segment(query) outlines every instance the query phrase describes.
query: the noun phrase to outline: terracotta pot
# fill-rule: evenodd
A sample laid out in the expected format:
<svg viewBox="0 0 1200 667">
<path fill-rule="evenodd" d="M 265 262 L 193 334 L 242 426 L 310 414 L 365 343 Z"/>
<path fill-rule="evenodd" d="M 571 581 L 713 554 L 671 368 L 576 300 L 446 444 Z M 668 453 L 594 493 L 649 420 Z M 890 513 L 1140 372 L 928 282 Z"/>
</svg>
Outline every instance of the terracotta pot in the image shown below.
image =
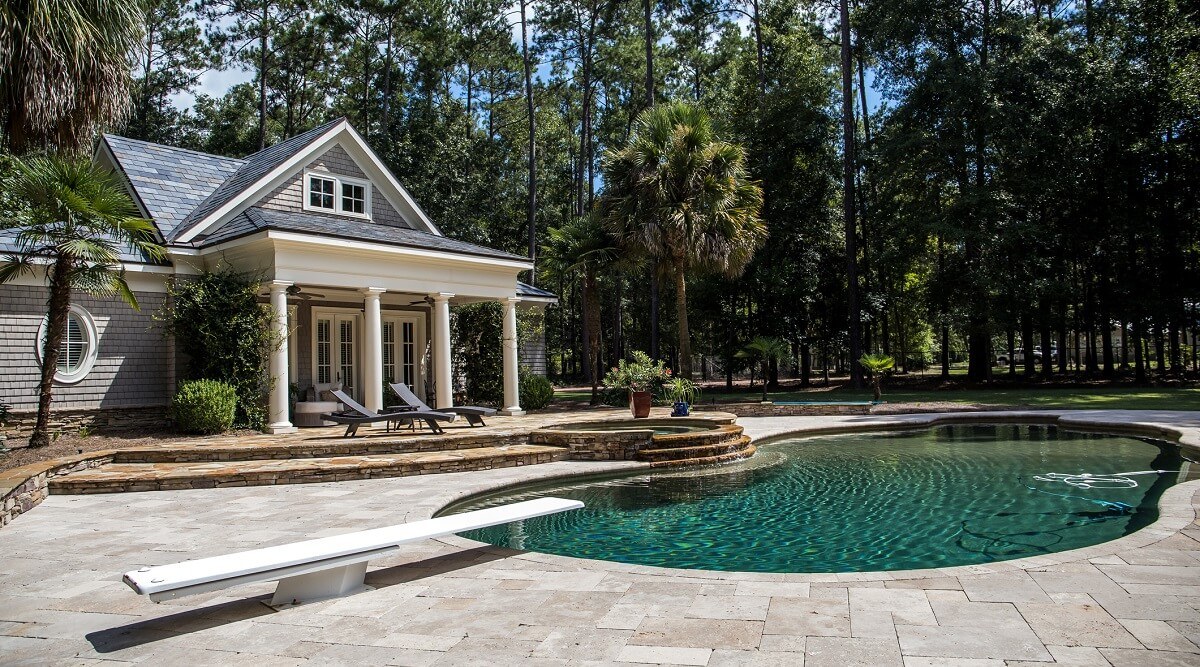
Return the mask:
<svg viewBox="0 0 1200 667">
<path fill-rule="evenodd" d="M 652 400 L 652 396 L 650 392 L 646 391 L 630 391 L 630 408 L 634 418 L 645 418 L 649 417 Z"/>
</svg>

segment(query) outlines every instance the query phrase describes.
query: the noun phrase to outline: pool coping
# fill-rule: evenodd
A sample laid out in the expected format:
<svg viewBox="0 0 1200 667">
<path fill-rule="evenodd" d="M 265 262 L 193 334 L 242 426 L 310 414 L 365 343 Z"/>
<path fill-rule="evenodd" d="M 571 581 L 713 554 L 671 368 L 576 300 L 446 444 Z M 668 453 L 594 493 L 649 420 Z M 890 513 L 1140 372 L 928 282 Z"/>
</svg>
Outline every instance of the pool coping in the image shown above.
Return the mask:
<svg viewBox="0 0 1200 667">
<path fill-rule="evenodd" d="M 1121 552 L 1146 547 L 1171 537 L 1190 526 L 1197 518 L 1194 498 L 1200 491 L 1200 478 L 1175 484 L 1164 492 L 1158 501 L 1159 518 L 1153 523 L 1129 535 L 1095 545 L 1048 554 L 983 564 L 921 569 L 836 573 L 775 573 L 688 569 L 634 564 L 524 551 L 511 557 L 549 565 L 577 568 L 583 565 L 592 570 L 712 580 L 746 580 L 825 583 L 872 582 L 968 576 L 1015 572 L 1113 556 Z M 864 416 L 845 417 L 854 423 L 792 428 L 770 433 L 754 443 L 759 446 L 782 438 L 932 428 L 940 425 L 969 423 L 1052 424 L 1097 432 L 1147 436 L 1170 441 L 1193 454 L 1200 453 L 1200 428 L 1177 427 L 1157 421 L 1114 421 L 1112 417 L 1142 416 L 1138 412 L 1196 418 L 1200 413 L 1145 411 L 1091 411 L 1081 412 L 1047 410 L 912 414 L 875 416 L 868 422 L 860 422 Z M 446 497 L 434 499 L 409 513 L 407 521 L 431 518 L 450 507 L 480 497 L 535 483 L 588 480 L 651 470 L 648 464 L 630 462 L 614 463 L 602 471 L 573 472 L 530 469 L 531 475 L 521 481 L 491 484 L 448 492 Z M 466 549 L 495 546 L 457 536 L 449 536 L 436 540 L 450 546 Z M 822 418 L 759 417 L 754 420 L 807 419 L 820 422 Z"/>
</svg>

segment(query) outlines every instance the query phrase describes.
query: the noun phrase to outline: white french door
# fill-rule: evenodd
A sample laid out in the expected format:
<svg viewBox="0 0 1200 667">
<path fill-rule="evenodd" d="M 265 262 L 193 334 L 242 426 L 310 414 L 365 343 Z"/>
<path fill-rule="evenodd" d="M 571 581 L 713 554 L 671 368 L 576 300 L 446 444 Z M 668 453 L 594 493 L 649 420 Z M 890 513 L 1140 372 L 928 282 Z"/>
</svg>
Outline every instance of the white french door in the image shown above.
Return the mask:
<svg viewBox="0 0 1200 667">
<path fill-rule="evenodd" d="M 313 353 L 314 385 L 318 392 L 340 385 L 344 391 L 357 400 L 362 400 L 360 385 L 359 343 L 360 317 L 355 314 L 321 312 L 314 309 L 314 340 Z"/>
<path fill-rule="evenodd" d="M 424 392 L 421 354 L 424 350 L 423 335 L 420 325 L 420 318 L 416 316 L 385 316 L 382 323 L 383 363 L 383 376 L 386 382 L 403 382 L 419 396 Z"/>
</svg>

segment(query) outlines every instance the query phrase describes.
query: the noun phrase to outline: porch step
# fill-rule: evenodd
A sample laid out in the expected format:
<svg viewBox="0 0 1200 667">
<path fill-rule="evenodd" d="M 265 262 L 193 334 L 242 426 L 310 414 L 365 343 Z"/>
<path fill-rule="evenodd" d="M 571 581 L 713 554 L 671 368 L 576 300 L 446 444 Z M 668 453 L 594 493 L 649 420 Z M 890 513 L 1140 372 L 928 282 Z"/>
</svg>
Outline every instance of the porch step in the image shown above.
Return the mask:
<svg viewBox="0 0 1200 667">
<path fill-rule="evenodd" d="M 567 459 L 567 449 L 558 447 L 520 444 L 445 451 L 416 452 L 353 456 L 207 462 L 114 463 L 52 478 L 48 487 L 52 494 L 81 494 L 246 486 L 355 480 L 489 469 L 538 464 Z"/>
<path fill-rule="evenodd" d="M 199 444 L 173 443 L 169 445 L 120 449 L 113 452 L 113 463 L 185 463 L 275 460 L 404 454 L 518 445 L 528 443 L 528 436 L 521 432 L 498 432 L 492 429 L 483 434 L 475 429 L 450 427 L 441 436 L 428 431 L 384 433 L 374 430 L 362 430 L 363 437 L 343 438 L 340 431 L 329 430 L 329 435 L 314 437 L 300 441 L 265 443 L 259 438 L 239 438 L 233 435 L 227 439 Z"/>
</svg>

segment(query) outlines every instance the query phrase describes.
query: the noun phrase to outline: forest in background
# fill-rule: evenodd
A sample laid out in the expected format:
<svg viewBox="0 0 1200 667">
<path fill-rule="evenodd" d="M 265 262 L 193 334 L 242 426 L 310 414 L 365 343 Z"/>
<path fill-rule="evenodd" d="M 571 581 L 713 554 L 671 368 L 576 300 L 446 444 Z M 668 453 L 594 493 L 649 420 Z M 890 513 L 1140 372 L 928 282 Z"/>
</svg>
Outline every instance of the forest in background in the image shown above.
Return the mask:
<svg viewBox="0 0 1200 667">
<path fill-rule="evenodd" d="M 150 1 L 145 38 L 133 61 L 134 96 L 121 135 L 239 157 L 339 116 L 347 116 L 447 235 L 524 254 L 547 243 L 549 233 L 589 213 L 603 190 L 602 155 L 623 145 L 638 114 L 657 102 L 686 99 L 709 111 L 722 138 L 745 146 L 752 177 L 761 184 L 768 239 L 741 277 L 690 276 L 691 330 L 698 378 L 731 377 L 745 368 L 737 352 L 756 335 L 787 340 L 793 356 L 778 372 L 807 380 L 818 370 L 847 370 L 853 322 L 860 321 L 862 349 L 895 355 L 902 371 L 966 361 L 971 379 L 987 379 L 997 351 L 1056 350 L 1015 370 L 1044 377 L 1073 370 L 1099 377 L 1195 374 L 1200 297 L 1200 152 L 1195 145 L 1200 108 L 1200 30 L 1196 3 L 1167 0 L 1024 1 L 860 0 L 848 7 L 850 31 L 842 32 L 837 5 L 783 0 L 569 0 L 511 4 L 489 0 L 202 0 Z M 545 261 L 531 281 L 560 295 L 545 324 L 553 377 L 581 382 L 638 349 L 674 356 L 671 282 L 661 280 L 659 317 L 652 317 L 650 268 L 602 271 L 596 278 L 600 322 L 585 317 L 579 268 Z M 171 101 L 196 90 L 205 71 L 244 67 L 251 80 L 180 110 Z M 850 80 L 853 145 L 843 142 L 843 81 Z M 580 353 L 589 335 L 600 340 L 599 371 Z M 883 93 L 883 105 L 868 106 L 867 80 Z M 843 157 L 850 152 L 852 189 L 843 188 Z M 842 35 L 849 33 L 849 61 L 841 61 Z"/>
</svg>

